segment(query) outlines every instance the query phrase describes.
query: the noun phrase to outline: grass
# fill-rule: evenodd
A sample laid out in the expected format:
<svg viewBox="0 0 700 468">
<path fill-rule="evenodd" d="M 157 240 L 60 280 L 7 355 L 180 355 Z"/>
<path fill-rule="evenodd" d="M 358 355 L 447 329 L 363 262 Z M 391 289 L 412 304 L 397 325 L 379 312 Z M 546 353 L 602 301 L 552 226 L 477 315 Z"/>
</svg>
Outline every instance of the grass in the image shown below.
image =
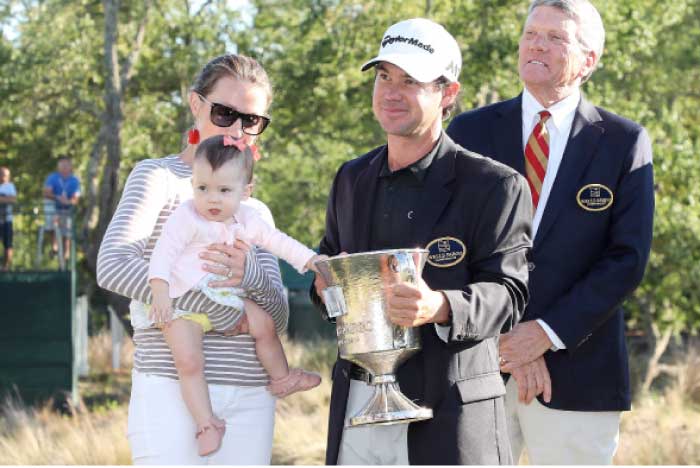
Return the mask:
<svg viewBox="0 0 700 468">
<path fill-rule="evenodd" d="M 31 408 L 8 400 L 0 410 L 0 465 L 118 465 L 131 463 L 126 431 L 132 346 L 127 338 L 122 348 L 122 369 L 112 371 L 109 335 L 104 333 L 90 339 L 90 376 L 80 380 L 82 403 L 65 414 L 53 412 L 50 406 Z M 700 464 L 700 381 L 700 355 L 692 350 L 677 359 L 679 373 L 663 391 L 637 398 L 632 412 L 623 413 L 619 449 L 614 462 L 619 465 L 673 464 L 677 465 Z M 330 391 L 329 370 L 336 353 L 333 344 L 321 341 L 302 344 L 286 342 L 285 347 L 290 363 L 320 372 L 324 379 L 319 387 L 308 392 L 294 395 L 278 402 L 272 463 L 288 465 L 323 465 Z"/>
<path fill-rule="evenodd" d="M 309 391 L 295 394 L 278 401 L 274 435 L 272 463 L 287 465 L 323 465 L 324 461 L 328 413 L 331 386 L 330 377 L 330 367 L 336 357 L 336 349 L 329 342 L 314 341 L 304 345 L 285 343 L 288 360 L 292 365 L 318 371 L 324 377 L 320 386 Z"/>
<path fill-rule="evenodd" d="M 6 400 L 0 410 L 0 465 L 131 465 L 131 456 L 126 434 L 127 415 L 133 347 L 129 338 L 122 345 L 122 369 L 115 371 L 111 369 L 111 342 L 109 333 L 105 332 L 90 339 L 89 354 L 90 376 L 79 381 L 81 403 L 76 407 L 71 407 L 66 415 L 54 411 L 51 403 L 36 408 L 25 406 L 15 400 Z"/>
<path fill-rule="evenodd" d="M 642 396 L 635 401 L 632 412 L 622 413 L 620 445 L 614 461 L 616 464 L 635 465 L 700 465 L 700 398 L 700 356 L 697 348 L 693 348 L 686 355 L 679 357 L 677 365 L 678 375 L 662 393 Z"/>
<path fill-rule="evenodd" d="M 91 411 L 74 411 L 73 414 L 63 415 L 51 411 L 49 406 L 37 409 L 33 409 L 7 401 L 2 410 L 2 422 L 0 432 L 0 465 L 115 465 L 131 463 L 130 451 L 125 435 L 127 412 L 126 405 L 102 408 Z"/>
</svg>

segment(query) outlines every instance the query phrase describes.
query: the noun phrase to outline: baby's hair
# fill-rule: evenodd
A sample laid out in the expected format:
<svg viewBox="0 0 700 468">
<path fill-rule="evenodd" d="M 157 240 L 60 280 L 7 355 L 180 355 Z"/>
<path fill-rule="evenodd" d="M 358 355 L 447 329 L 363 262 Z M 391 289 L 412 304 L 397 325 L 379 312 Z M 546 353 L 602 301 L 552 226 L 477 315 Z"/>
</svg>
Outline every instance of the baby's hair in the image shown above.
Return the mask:
<svg viewBox="0 0 700 468">
<path fill-rule="evenodd" d="M 206 139 L 198 145 L 195 155 L 195 159 L 202 158 L 206 159 L 210 165 L 213 171 L 215 171 L 229 161 L 234 161 L 239 168 L 243 180 L 247 183 L 252 183 L 254 160 L 251 148 L 247 146 L 244 151 L 240 151 L 235 145 L 231 145 L 225 146 L 223 142 L 223 135 L 218 135 Z"/>
</svg>

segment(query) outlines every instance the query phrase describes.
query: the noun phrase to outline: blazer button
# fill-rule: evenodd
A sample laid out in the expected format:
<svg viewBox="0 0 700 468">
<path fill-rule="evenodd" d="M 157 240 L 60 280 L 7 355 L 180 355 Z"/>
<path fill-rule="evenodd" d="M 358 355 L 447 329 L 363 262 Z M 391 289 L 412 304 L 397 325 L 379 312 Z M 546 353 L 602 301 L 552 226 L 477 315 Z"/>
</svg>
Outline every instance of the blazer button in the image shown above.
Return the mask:
<svg viewBox="0 0 700 468">
<path fill-rule="evenodd" d="M 528 266 L 528 271 L 532 271 L 535 270 L 536 265 L 532 262 L 528 262 L 527 268 Z"/>
</svg>

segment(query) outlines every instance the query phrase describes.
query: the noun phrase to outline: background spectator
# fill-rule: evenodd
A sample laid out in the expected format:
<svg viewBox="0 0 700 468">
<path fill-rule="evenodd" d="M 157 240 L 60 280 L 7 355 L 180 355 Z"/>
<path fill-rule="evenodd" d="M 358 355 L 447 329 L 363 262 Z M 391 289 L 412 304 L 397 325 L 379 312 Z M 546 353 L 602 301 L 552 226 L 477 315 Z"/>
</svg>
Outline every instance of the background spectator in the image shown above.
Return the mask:
<svg viewBox="0 0 700 468">
<path fill-rule="evenodd" d="M 73 173 L 71 160 L 67 157 L 63 156 L 58 158 L 57 171 L 50 174 L 44 183 L 43 193 L 45 200 L 44 208 L 45 214 L 45 230 L 51 232 L 52 242 L 52 250 L 55 254 L 58 249 L 54 228 L 60 229 L 63 240 L 63 252 L 65 259 L 69 256 L 72 233 L 72 219 L 74 212 L 74 206 L 78 203 L 80 195 L 80 181 Z M 45 202 L 52 199 L 54 205 Z"/>
<path fill-rule="evenodd" d="M 4 249 L 4 255 L 2 267 L 4 271 L 9 270 L 12 262 L 13 246 L 12 206 L 16 201 L 17 193 L 14 184 L 10 181 L 11 175 L 9 168 L 5 167 L 0 167 L 0 237 L 2 241 Z"/>
</svg>

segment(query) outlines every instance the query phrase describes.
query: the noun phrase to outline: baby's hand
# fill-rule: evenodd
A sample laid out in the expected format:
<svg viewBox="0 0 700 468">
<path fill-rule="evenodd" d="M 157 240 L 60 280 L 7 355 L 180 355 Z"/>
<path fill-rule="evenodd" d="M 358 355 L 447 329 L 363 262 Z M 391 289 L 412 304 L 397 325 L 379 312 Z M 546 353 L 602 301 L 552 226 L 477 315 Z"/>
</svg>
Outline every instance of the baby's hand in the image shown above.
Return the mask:
<svg viewBox="0 0 700 468">
<path fill-rule="evenodd" d="M 169 286 L 167 282 L 158 279 L 154 279 L 150 281 L 152 293 L 152 300 L 151 307 L 149 311 L 149 318 L 155 325 L 162 325 L 172 320 L 173 311 L 172 308 L 172 302 L 169 296 Z"/>
<path fill-rule="evenodd" d="M 326 255 L 315 255 L 306 263 L 306 268 L 316 273 L 319 273 L 319 271 L 315 264 L 318 261 L 324 260 L 330 258 Z"/>
<path fill-rule="evenodd" d="M 154 324 L 158 325 L 165 324 L 171 321 L 173 313 L 172 307 L 172 303 L 169 297 L 159 297 L 154 295 L 149 314 L 149 318 Z"/>
</svg>

